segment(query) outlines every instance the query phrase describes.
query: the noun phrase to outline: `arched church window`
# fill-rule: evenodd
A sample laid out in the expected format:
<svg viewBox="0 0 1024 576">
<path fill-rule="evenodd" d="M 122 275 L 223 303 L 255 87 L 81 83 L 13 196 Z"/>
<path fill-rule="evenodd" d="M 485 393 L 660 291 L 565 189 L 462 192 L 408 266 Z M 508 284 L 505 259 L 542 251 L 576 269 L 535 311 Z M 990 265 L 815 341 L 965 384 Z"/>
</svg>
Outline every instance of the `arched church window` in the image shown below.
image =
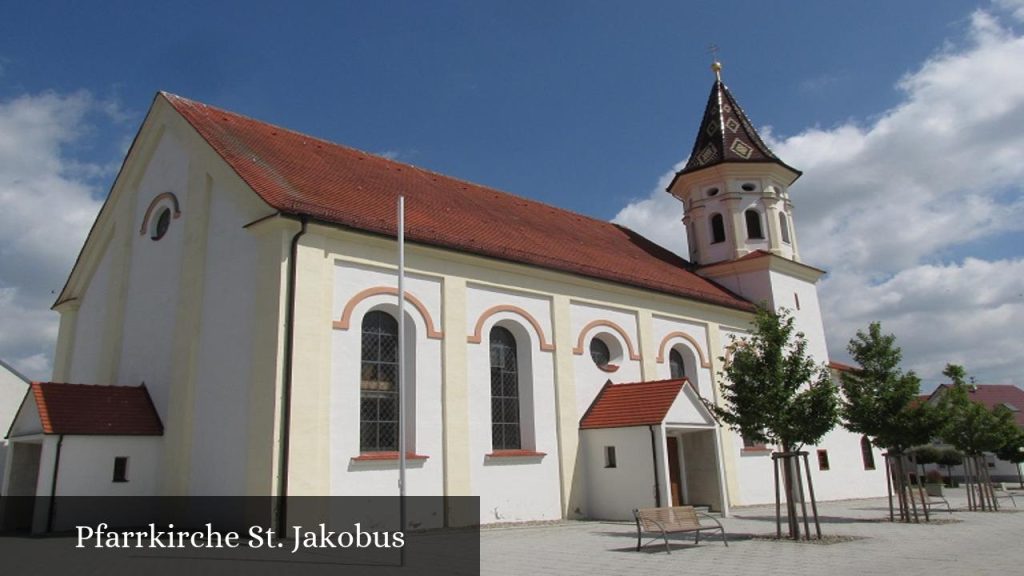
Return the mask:
<svg viewBox="0 0 1024 576">
<path fill-rule="evenodd" d="M 670 352 L 669 356 L 670 376 L 673 379 L 677 379 L 684 378 L 686 373 L 685 368 L 685 362 L 681 353 L 677 349 L 673 348 Z"/>
<path fill-rule="evenodd" d="M 779 212 L 780 227 L 781 237 L 782 241 L 786 243 L 790 243 L 790 236 L 789 232 L 788 219 L 785 213 Z"/>
<path fill-rule="evenodd" d="M 522 448 L 520 421 L 520 402 L 518 364 L 516 341 L 512 333 L 506 328 L 495 326 L 490 333 L 491 398 L 492 450 L 515 450 Z"/>
<path fill-rule="evenodd" d="M 398 367 L 399 348 L 397 319 L 384 311 L 371 311 L 364 316 L 362 323 L 361 382 L 360 401 L 360 452 L 398 451 L 398 418 L 399 414 Z"/>
<path fill-rule="evenodd" d="M 748 239 L 763 239 L 764 237 L 761 224 L 760 216 L 756 210 L 750 209 L 745 211 L 745 216 Z"/>
<path fill-rule="evenodd" d="M 711 215 L 710 223 L 711 227 L 712 244 L 720 243 L 725 241 L 725 230 L 724 219 L 722 215 L 718 213 Z"/>
</svg>

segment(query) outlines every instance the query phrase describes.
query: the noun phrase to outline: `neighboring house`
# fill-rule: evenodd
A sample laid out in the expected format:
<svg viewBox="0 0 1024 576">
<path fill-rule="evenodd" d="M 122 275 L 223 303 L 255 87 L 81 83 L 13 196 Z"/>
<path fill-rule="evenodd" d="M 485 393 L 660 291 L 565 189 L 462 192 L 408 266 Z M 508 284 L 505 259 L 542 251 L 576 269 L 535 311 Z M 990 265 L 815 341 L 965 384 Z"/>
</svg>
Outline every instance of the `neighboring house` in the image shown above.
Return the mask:
<svg viewBox="0 0 1024 576">
<path fill-rule="evenodd" d="M 6 439 L 6 435 L 13 421 L 30 382 L 15 369 L 0 359 L 0 431 L 3 435 L 0 439 L 0 486 L 2 486 L 6 467 L 6 456 L 8 447 Z"/>
<path fill-rule="evenodd" d="M 1012 412 L 1018 426 L 1024 429 L 1024 390 L 1013 385 L 973 384 L 968 384 L 969 399 L 992 410 L 998 406 L 1003 406 Z M 986 454 L 985 459 L 989 468 L 989 473 L 994 481 L 1017 482 L 1019 478 L 1018 473 L 1018 465 L 998 458 L 993 454 Z M 952 385 L 942 384 L 933 392 L 929 395 L 923 396 L 923 401 L 935 404 L 939 402 L 944 391 Z"/>
<path fill-rule="evenodd" d="M 42 383 L 20 416 L 12 442 L 26 453 L 25 473 L 35 494 L 124 493 L 128 488 L 110 481 L 125 465 L 137 491 L 165 495 L 393 495 L 397 493 L 397 407 L 406 404 L 409 495 L 479 495 L 482 523 L 592 517 L 626 519 L 634 507 L 692 503 L 727 512 L 732 505 L 772 502 L 774 496 L 770 452 L 717 425 L 700 400 L 719 401 L 721 360 L 732 338 L 744 336 L 758 303 L 791 309 L 816 361 L 829 361 L 815 284 L 824 272 L 801 262 L 788 187 L 801 175 L 771 153 L 724 84 L 714 81 L 689 161 L 667 190 L 684 205 L 690 260 L 684 260 L 624 227 L 335 144 L 166 93 L 156 97 L 55 307 L 61 316 L 53 382 L 96 385 L 96 395 L 111 397 L 132 386 L 135 401 L 118 405 L 116 417 L 148 422 L 144 437 L 115 433 L 64 442 L 60 470 L 87 459 L 97 467 L 67 473 L 76 481 L 52 487 L 60 429 L 40 426 L 49 394 L 79 394 L 81 388 Z M 837 428 L 816 448 L 815 492 L 822 500 L 884 495 L 884 473 L 863 457 L 861 438 Z M 400 194 L 406 198 L 407 316 L 397 318 L 396 202 Z M 397 350 L 403 346 L 409 359 L 403 397 L 397 391 Z M 405 341 L 398 342 L 398 321 L 407 326 Z"/>
</svg>

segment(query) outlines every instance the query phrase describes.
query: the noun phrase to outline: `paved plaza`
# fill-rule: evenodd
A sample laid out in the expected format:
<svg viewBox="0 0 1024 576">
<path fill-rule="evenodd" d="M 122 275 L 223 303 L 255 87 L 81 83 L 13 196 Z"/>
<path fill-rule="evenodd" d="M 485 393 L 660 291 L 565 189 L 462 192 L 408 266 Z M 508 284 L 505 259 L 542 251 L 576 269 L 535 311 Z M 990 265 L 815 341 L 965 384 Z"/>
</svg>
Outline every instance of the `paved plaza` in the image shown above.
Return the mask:
<svg viewBox="0 0 1024 576">
<path fill-rule="evenodd" d="M 1001 500 L 999 513 L 967 512 L 964 490 L 946 491 L 955 513 L 936 512 L 934 524 L 889 523 L 887 499 L 860 500 L 822 503 L 819 508 L 824 536 L 846 536 L 858 539 L 826 544 L 783 542 L 753 538 L 775 533 L 774 506 L 734 508 L 732 516 L 721 520 L 730 537 L 727 549 L 715 534 L 694 547 L 692 537 L 676 538 L 672 553 L 667 555 L 663 544 L 653 543 L 641 553 L 635 552 L 636 536 L 634 524 L 613 522 L 570 522 L 545 526 L 484 529 L 481 536 L 481 566 L 483 576 L 551 576 L 633 574 L 695 574 L 713 576 L 750 575 L 825 575 L 829 576 L 998 574 L 1009 575 L 1024 573 L 1024 494 L 1017 496 L 1018 510 L 1007 500 Z"/>
</svg>

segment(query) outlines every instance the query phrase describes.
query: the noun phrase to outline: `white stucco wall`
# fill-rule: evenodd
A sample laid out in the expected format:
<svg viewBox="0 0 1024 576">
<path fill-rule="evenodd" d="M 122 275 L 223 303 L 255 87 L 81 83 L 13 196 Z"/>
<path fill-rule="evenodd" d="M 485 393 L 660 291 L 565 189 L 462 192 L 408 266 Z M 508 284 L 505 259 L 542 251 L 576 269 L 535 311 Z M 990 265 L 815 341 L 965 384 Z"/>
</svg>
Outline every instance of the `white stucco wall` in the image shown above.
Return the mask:
<svg viewBox="0 0 1024 576">
<path fill-rule="evenodd" d="M 829 357 L 826 342 L 823 322 L 817 292 L 816 285 L 774 270 L 770 274 L 771 290 L 773 297 L 771 301 L 776 309 L 783 307 L 788 309 L 792 313 L 797 331 L 804 333 L 808 343 L 807 353 L 819 363 L 828 363 Z M 797 298 L 799 302 L 799 310 L 797 306 Z"/>
<path fill-rule="evenodd" d="M 255 327 L 257 269 L 259 256 L 252 232 L 242 227 L 259 217 L 266 209 L 253 202 L 250 192 L 228 188 L 225 182 L 213 180 L 208 209 L 208 227 L 200 328 L 195 375 L 193 437 L 191 455 L 189 493 L 199 495 L 241 495 L 246 493 L 246 464 L 252 345 Z"/>
<path fill-rule="evenodd" d="M 4 363 L 0 361 L 0 486 L 2 486 L 4 476 L 7 447 L 7 441 L 2 438 L 6 435 L 28 390 L 28 381 L 22 376 Z"/>
<path fill-rule="evenodd" d="M 366 313 L 378 309 L 397 316 L 397 297 L 390 294 L 379 294 L 363 299 L 352 309 L 350 329 L 333 331 L 331 349 L 330 419 L 330 490 L 332 495 L 398 495 L 398 460 L 364 462 L 352 459 L 360 455 L 360 404 L 361 322 Z M 408 358 L 406 381 L 409 388 L 403 401 L 407 402 L 407 450 L 429 457 L 425 460 L 410 460 L 407 473 L 407 495 L 443 495 L 442 407 L 441 402 L 441 339 L 427 337 L 427 322 L 414 305 L 406 305 L 406 342 Z M 346 305 L 358 294 L 368 289 L 397 286 L 397 275 L 391 270 L 339 261 L 334 269 L 333 319 L 341 318 Z M 422 301 L 436 328 L 441 329 L 441 284 L 437 279 L 408 275 L 406 282 L 406 292 Z"/>
<path fill-rule="evenodd" d="M 550 300 L 479 286 L 467 288 L 468 333 L 474 332 L 476 323 L 484 312 L 498 306 L 514 306 L 528 312 L 541 326 L 542 334 L 520 313 L 505 311 L 488 316 L 481 326 L 481 341 L 468 346 L 470 475 L 472 493 L 480 496 L 481 522 L 488 523 L 561 518 L 559 480 L 553 352 L 542 348 L 542 340 L 550 342 Z M 489 332 L 496 325 L 508 329 L 516 339 L 520 392 L 520 416 L 523 450 L 539 452 L 544 456 L 522 456 L 502 457 L 492 456 Z"/>
<path fill-rule="evenodd" d="M 103 336 L 109 316 L 108 295 L 115 251 L 108 247 L 93 274 L 87 290 L 81 300 L 77 316 L 74 343 L 68 381 L 72 383 L 90 383 L 113 384 L 108 382 L 98 382 L 104 341 Z"/>
<path fill-rule="evenodd" d="M 185 227 L 184 220 L 189 214 L 187 191 L 189 164 L 188 154 L 171 131 L 165 131 L 138 185 L 134 222 L 124 224 L 133 226 L 133 244 L 128 272 L 118 381 L 108 384 L 137 385 L 144 381 L 161 419 L 167 421 L 169 402 L 169 388 L 172 377 L 173 341 L 179 302 L 178 295 Z M 157 242 L 138 232 L 150 203 L 158 194 L 171 191 L 178 199 L 182 217 L 172 220 L 166 235 Z"/>
<path fill-rule="evenodd" d="M 636 427 L 581 430 L 580 435 L 580 448 L 584 464 L 580 471 L 584 476 L 587 490 L 586 509 L 582 511 L 584 516 L 593 519 L 618 520 L 633 520 L 633 508 L 655 507 L 655 483 L 651 442 L 651 432 L 647 426 Z M 617 464 L 615 468 L 605 468 L 605 450 L 607 446 L 615 446 Z M 659 428 L 655 427 L 655 436 Z"/>
<path fill-rule="evenodd" d="M 58 471 L 57 496 L 147 496 L 155 493 L 162 438 L 153 436 L 64 436 L 60 454 L 60 467 Z M 112 482 L 115 457 L 128 457 L 126 482 Z M 41 472 L 36 494 L 49 494 L 50 477 Z M 53 470 L 47 467 L 40 470 Z"/>
<path fill-rule="evenodd" d="M 657 367 L 657 379 L 666 379 L 671 377 L 669 358 L 671 350 L 676 349 L 680 352 L 684 359 L 687 378 L 696 386 L 699 393 L 704 399 L 714 400 L 712 373 L 709 365 L 712 357 L 707 344 L 707 326 L 693 322 L 659 316 L 653 316 L 654 339 L 658 347 L 655 352 L 661 360 Z"/>
<path fill-rule="evenodd" d="M 613 308 L 598 306 L 574 301 L 570 309 L 574 354 L 574 368 L 578 413 L 581 418 L 606 382 L 621 383 L 637 382 L 642 380 L 641 362 L 631 358 L 630 351 L 640 354 L 638 327 L 636 313 Z M 612 355 L 611 364 L 617 365 L 618 369 L 613 372 L 607 372 L 597 367 L 591 358 L 589 345 L 594 337 L 601 337 L 608 345 Z M 622 333 L 606 324 L 587 328 L 594 322 L 610 322 L 622 330 Z M 576 346 L 581 348 L 577 354 Z M 582 346 L 580 339 L 582 333 Z"/>
</svg>

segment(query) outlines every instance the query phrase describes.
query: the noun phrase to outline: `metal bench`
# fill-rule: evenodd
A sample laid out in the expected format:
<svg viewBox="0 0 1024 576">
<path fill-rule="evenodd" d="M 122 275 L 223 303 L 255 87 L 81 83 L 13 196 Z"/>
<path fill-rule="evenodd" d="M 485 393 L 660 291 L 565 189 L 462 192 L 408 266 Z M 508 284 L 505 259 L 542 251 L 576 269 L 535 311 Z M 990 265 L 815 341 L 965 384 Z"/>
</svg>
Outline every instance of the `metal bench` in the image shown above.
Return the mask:
<svg viewBox="0 0 1024 576">
<path fill-rule="evenodd" d="M 993 494 L 996 499 L 1010 499 L 1014 506 L 1014 508 L 1017 508 L 1016 502 L 1013 493 L 1008 490 L 1005 483 L 992 483 Z"/>
<path fill-rule="evenodd" d="M 726 535 L 723 527 L 717 518 L 701 512 L 697 512 L 692 506 L 637 509 L 633 510 L 637 528 L 637 551 L 660 538 L 664 539 L 666 550 L 670 555 L 668 535 L 679 533 L 695 533 L 695 544 L 699 544 L 701 532 L 716 531 L 721 533 L 723 543 L 728 547 Z M 644 544 L 643 539 L 643 533 L 654 533 L 659 534 Z M 714 525 L 700 523 L 702 517 L 713 521 Z"/>
<path fill-rule="evenodd" d="M 936 496 L 924 494 L 923 500 L 917 486 L 910 486 L 908 491 L 911 499 L 915 504 L 931 511 L 937 506 L 945 505 L 948 513 L 952 514 L 953 511 L 947 499 L 943 496 Z"/>
</svg>

